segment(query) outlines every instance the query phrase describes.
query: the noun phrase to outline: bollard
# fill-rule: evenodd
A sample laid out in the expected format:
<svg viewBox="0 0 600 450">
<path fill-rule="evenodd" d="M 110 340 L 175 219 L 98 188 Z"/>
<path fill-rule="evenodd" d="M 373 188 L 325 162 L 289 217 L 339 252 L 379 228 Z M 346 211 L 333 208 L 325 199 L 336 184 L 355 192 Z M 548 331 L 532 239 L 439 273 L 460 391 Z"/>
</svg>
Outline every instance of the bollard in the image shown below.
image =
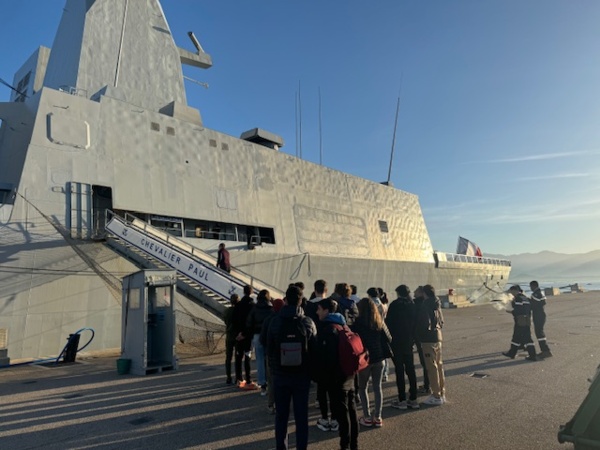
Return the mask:
<svg viewBox="0 0 600 450">
<path fill-rule="evenodd" d="M 71 363 L 75 362 L 79 344 L 80 338 L 80 334 L 70 334 L 68 340 L 63 361 L 63 362 L 67 363 Z"/>
</svg>

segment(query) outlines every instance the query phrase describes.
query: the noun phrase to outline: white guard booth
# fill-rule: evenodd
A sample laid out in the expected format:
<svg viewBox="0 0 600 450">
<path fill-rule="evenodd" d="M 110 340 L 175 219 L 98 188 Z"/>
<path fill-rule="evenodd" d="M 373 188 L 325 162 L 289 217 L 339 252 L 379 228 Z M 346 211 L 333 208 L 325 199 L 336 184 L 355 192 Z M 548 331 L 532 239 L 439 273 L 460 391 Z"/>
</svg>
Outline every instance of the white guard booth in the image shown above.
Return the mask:
<svg viewBox="0 0 600 450">
<path fill-rule="evenodd" d="M 122 329 L 121 358 L 131 360 L 130 373 L 142 375 L 177 369 L 177 360 L 175 348 L 176 328 L 174 308 L 176 277 L 176 272 L 172 270 L 142 270 L 123 278 Z"/>
</svg>

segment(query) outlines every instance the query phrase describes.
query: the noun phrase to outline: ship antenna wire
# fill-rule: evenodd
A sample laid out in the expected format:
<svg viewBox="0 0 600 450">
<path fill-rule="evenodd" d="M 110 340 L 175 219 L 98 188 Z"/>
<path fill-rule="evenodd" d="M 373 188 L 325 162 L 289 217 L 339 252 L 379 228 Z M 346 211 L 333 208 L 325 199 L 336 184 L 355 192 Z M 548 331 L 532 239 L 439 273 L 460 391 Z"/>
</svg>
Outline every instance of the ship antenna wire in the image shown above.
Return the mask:
<svg viewBox="0 0 600 450">
<path fill-rule="evenodd" d="M 1 78 L 0 79 L 0 83 L 6 86 L 17 93 L 18 94 L 26 98 L 28 98 L 28 96 L 24 93 L 20 91 L 5 81 Z"/>
<path fill-rule="evenodd" d="M 301 91 L 300 80 L 299 82 L 298 97 L 299 119 L 299 156 L 302 160 L 302 116 L 301 95 Z"/>
<path fill-rule="evenodd" d="M 295 96 L 295 146 L 295 156 L 298 157 L 298 94 L 296 91 Z"/>
<path fill-rule="evenodd" d="M 321 93 L 320 86 L 318 90 L 319 98 L 318 96 L 319 104 L 319 162 L 321 166 L 322 164 L 323 155 L 322 144 L 322 127 L 321 106 Z"/>
<path fill-rule="evenodd" d="M 391 177 L 391 173 L 392 169 L 394 152 L 396 136 L 397 127 L 399 111 L 400 103 L 400 99 L 402 87 L 402 76 L 401 78 L 399 96 L 398 96 L 396 112 L 395 117 L 395 123 L 394 127 L 392 143 L 390 161 L 388 172 L 387 183 L 386 183 L 389 187 Z"/>
</svg>

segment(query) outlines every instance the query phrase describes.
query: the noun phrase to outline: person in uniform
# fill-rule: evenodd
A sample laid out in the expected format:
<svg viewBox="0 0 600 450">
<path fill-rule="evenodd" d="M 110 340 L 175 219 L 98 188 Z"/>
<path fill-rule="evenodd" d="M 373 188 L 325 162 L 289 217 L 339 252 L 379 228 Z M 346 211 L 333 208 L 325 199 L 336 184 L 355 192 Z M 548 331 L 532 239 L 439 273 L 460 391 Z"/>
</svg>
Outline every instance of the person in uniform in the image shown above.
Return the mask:
<svg viewBox="0 0 600 450">
<path fill-rule="evenodd" d="M 546 299 L 545 295 L 539 286 L 538 282 L 534 280 L 530 282 L 530 288 L 532 292 L 530 299 L 530 303 L 535 334 L 539 344 L 541 352 L 536 356 L 543 358 L 551 357 L 552 354 L 547 344 L 546 337 L 544 330 L 544 326 L 546 321 L 546 315 L 545 311 Z"/>
<path fill-rule="evenodd" d="M 532 340 L 530 327 L 531 323 L 531 309 L 529 299 L 523 293 L 519 285 L 513 285 L 508 292 L 513 295 L 512 305 L 513 309 L 511 312 L 514 319 L 514 327 L 510 351 L 501 353 L 505 356 L 514 359 L 518 350 L 521 345 L 524 345 L 529 355 L 526 359 L 530 361 L 537 361 L 535 346 Z"/>
</svg>

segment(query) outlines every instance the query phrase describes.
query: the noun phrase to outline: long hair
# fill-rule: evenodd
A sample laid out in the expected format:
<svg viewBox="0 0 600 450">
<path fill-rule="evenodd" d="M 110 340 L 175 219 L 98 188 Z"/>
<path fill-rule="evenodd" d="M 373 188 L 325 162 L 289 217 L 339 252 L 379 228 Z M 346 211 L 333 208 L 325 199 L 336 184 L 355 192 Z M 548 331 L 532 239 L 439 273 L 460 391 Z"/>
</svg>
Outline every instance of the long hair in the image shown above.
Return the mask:
<svg viewBox="0 0 600 450">
<path fill-rule="evenodd" d="M 380 314 L 376 305 L 371 298 L 362 298 L 358 303 L 359 319 L 370 329 L 377 330 L 381 330 L 383 327 L 383 320 Z"/>
</svg>

